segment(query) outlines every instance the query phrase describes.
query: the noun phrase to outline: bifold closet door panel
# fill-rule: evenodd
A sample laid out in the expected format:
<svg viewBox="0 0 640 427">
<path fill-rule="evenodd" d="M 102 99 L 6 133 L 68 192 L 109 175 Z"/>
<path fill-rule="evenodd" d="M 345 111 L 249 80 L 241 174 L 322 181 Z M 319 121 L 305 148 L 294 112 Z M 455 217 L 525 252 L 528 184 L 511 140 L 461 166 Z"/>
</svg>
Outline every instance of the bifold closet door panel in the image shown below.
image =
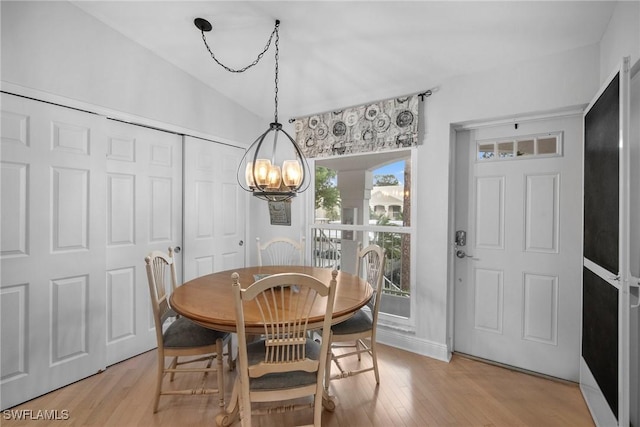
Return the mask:
<svg viewBox="0 0 640 427">
<path fill-rule="evenodd" d="M 246 249 L 254 246 L 245 244 L 247 193 L 238 185 L 236 173 L 240 161 L 244 153 L 243 149 L 207 140 L 184 136 L 184 163 L 185 167 L 184 180 L 184 281 L 215 272 L 245 266 Z"/>
<path fill-rule="evenodd" d="M 106 119 L 100 116 L 3 93 L 0 153 L 1 187 L 1 247 L 0 322 L 2 329 L 0 348 L 2 368 L 1 388 L 2 410 L 98 372 L 106 367 L 105 346 L 105 179 Z"/>
<path fill-rule="evenodd" d="M 107 363 L 111 365 L 156 347 L 156 337 L 144 259 L 151 250 L 167 251 L 169 247 L 182 246 L 182 136 L 176 134 L 109 119 L 107 124 L 106 183 L 106 327 Z M 181 253 L 176 253 L 179 278 L 182 270 Z"/>
</svg>

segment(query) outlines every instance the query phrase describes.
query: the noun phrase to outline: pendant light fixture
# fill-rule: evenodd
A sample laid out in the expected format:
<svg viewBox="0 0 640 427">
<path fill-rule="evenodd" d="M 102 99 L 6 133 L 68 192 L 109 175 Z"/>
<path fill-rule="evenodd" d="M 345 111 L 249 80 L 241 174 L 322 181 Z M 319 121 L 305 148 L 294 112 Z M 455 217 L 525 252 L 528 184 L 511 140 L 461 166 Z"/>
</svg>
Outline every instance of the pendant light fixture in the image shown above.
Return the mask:
<svg viewBox="0 0 640 427">
<path fill-rule="evenodd" d="M 269 201 L 283 201 L 288 200 L 307 189 L 310 181 L 309 167 L 307 161 L 293 138 L 283 129 L 282 125 L 278 120 L 278 84 L 279 62 L 279 31 L 280 21 L 276 19 L 274 28 L 264 49 L 252 63 L 240 69 L 233 69 L 223 64 L 215 57 L 206 40 L 205 33 L 212 30 L 212 26 L 206 19 L 196 18 L 193 23 L 201 31 L 204 44 L 214 61 L 228 71 L 235 73 L 241 73 L 256 65 L 267 51 L 273 40 L 275 47 L 275 70 L 274 121 L 270 123 L 268 129 L 263 133 L 249 146 L 242 159 L 237 171 L 237 180 L 241 187 L 261 199 Z"/>
</svg>

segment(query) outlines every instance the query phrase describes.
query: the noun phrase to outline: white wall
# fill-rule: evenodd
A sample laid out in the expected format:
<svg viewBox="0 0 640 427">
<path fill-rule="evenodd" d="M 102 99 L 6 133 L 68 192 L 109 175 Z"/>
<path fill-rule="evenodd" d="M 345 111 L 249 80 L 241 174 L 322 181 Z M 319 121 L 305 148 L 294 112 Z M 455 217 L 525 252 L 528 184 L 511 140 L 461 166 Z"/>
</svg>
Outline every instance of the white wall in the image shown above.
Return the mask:
<svg viewBox="0 0 640 427">
<path fill-rule="evenodd" d="M 291 226 L 275 225 L 271 225 L 268 208 L 268 202 L 252 197 L 250 201 L 250 210 L 249 215 L 250 231 L 247 240 L 249 245 L 247 256 L 247 265 L 257 265 L 257 260 L 256 237 L 259 237 L 263 243 L 275 237 L 287 237 L 298 242 L 305 234 L 305 229 L 304 224 L 306 220 L 306 216 L 304 216 L 304 203 L 305 195 L 310 194 L 309 191 L 292 199 L 291 210 Z"/>
<path fill-rule="evenodd" d="M 450 169 L 449 158 L 452 124 L 509 117 L 584 105 L 589 102 L 599 87 L 599 45 L 593 45 L 579 49 L 483 73 L 456 77 L 442 83 L 437 91 L 425 101 L 422 120 L 425 125 L 424 139 L 418 147 L 418 166 L 415 172 L 418 194 L 414 202 L 417 218 L 417 252 L 415 333 L 383 330 L 378 340 L 445 360 L 448 329 L 447 320 L 449 315 L 448 286 L 449 251 L 452 238 L 449 234 L 449 190 L 448 186 Z M 263 235 L 288 234 L 294 238 L 305 232 L 303 223 L 299 219 L 309 218 L 302 198 L 297 198 L 292 205 L 293 225 L 287 229 L 269 225 L 264 202 L 252 201 L 252 223 Z M 309 191 L 303 198 L 312 197 Z"/>
<path fill-rule="evenodd" d="M 297 241 L 306 236 L 307 204 L 311 202 L 313 194 L 313 181 L 307 191 L 295 197 L 291 200 L 291 226 L 271 225 L 270 220 L 267 202 L 250 196 L 249 209 L 247 217 L 250 228 L 247 240 L 249 245 L 247 255 L 247 265 L 257 265 L 257 259 L 256 237 L 259 237 L 263 243 L 275 237 L 287 237 Z M 293 130 L 286 129 L 288 133 L 293 136 L 295 134 Z M 313 169 L 313 162 L 309 162 L 310 169 Z"/>
<path fill-rule="evenodd" d="M 640 59 L 640 1 L 620 1 L 617 3 L 606 31 L 602 38 L 600 45 L 600 82 L 604 82 L 607 78 L 620 64 L 623 57 L 630 56 L 632 65 Z"/>
<path fill-rule="evenodd" d="M 424 139 L 418 148 L 418 166 L 416 171 L 418 194 L 414 205 L 417 210 L 417 250 L 416 323 L 415 333 L 403 334 L 392 330 L 380 335 L 382 340 L 442 359 L 447 344 L 449 311 L 452 307 L 448 300 L 448 275 L 451 237 L 449 231 L 449 187 L 450 161 L 451 125 L 520 116 L 569 108 L 581 107 L 588 104 L 599 88 L 601 79 L 601 46 L 597 44 L 487 72 L 457 77 L 441 83 L 439 90 L 425 101 L 422 120 L 425 125 Z M 293 201 L 292 213 L 294 225 L 287 230 L 276 228 L 263 219 L 267 209 L 258 201 L 252 201 L 252 219 L 264 235 L 291 233 L 294 238 L 305 232 L 303 224 L 297 218 L 307 215 L 302 198 Z M 616 49 L 620 46 L 619 40 L 632 38 L 638 20 L 625 20 L 624 28 L 615 28 Z M 617 8 L 615 16 L 625 15 L 636 6 L 624 3 Z M 606 36 L 613 38 L 611 29 Z M 623 56 L 615 52 L 612 57 Z"/>
<path fill-rule="evenodd" d="M 261 120 L 255 115 L 139 45 L 131 41 L 68 2 L 1 1 L 1 77 L 4 91 L 8 83 L 160 122 L 178 126 L 242 145 L 250 143 L 258 133 Z"/>
<path fill-rule="evenodd" d="M 435 343 L 443 344 L 447 342 L 447 310 L 448 268 L 452 268 L 450 253 L 452 238 L 449 234 L 449 188 L 445 183 L 449 183 L 450 163 L 451 125 L 471 121 L 479 121 L 505 117 L 510 117 L 586 104 L 596 91 L 599 85 L 598 45 L 594 45 L 484 73 L 458 77 L 442 83 L 440 90 L 429 98 L 426 104 L 426 137 L 419 149 L 418 172 L 418 196 L 417 208 L 418 222 L 422 226 L 418 229 L 417 302 L 419 309 L 416 336 Z"/>
<path fill-rule="evenodd" d="M 600 44 L 591 46 L 485 73 L 458 77 L 442 83 L 441 89 L 428 99 L 425 109 L 426 134 L 425 141 L 419 149 L 418 201 L 417 206 L 419 223 L 426 225 L 418 230 L 418 293 L 417 297 L 418 313 L 416 337 L 438 344 L 447 342 L 447 270 L 451 237 L 447 225 L 447 219 L 449 189 L 440 183 L 447 182 L 450 170 L 449 147 L 451 141 L 451 124 L 510 117 L 583 105 L 591 101 L 602 82 L 619 63 L 622 57 L 630 54 L 633 64 L 640 56 L 640 2 L 619 2 Z"/>
</svg>

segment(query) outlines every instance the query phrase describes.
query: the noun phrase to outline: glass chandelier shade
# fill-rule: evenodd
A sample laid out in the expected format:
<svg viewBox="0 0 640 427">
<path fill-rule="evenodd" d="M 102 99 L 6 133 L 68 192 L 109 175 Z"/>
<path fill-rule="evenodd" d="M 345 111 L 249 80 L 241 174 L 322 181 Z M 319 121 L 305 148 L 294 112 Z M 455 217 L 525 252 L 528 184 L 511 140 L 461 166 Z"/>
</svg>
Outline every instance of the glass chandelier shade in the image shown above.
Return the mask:
<svg viewBox="0 0 640 427">
<path fill-rule="evenodd" d="M 281 201 L 288 200 L 307 189 L 310 182 L 309 167 L 307 162 L 293 138 L 283 129 L 280 123 L 275 122 L 270 124 L 269 129 L 259 136 L 247 150 L 240 163 L 237 174 L 238 182 L 243 189 L 252 193 L 258 198 L 269 201 Z M 284 138 L 280 137 L 281 133 Z"/>
</svg>

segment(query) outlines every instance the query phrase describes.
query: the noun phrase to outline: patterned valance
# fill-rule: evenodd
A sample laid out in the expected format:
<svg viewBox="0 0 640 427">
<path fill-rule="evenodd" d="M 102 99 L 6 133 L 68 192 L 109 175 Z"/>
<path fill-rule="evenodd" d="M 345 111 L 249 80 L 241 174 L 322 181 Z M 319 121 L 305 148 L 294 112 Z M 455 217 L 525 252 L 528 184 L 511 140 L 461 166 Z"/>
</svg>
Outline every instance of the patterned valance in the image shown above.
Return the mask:
<svg viewBox="0 0 640 427">
<path fill-rule="evenodd" d="M 418 118 L 419 94 L 406 97 L 395 98 L 368 104 L 301 118 L 295 120 L 296 141 L 305 156 L 309 158 L 378 151 L 418 145 Z"/>
</svg>

